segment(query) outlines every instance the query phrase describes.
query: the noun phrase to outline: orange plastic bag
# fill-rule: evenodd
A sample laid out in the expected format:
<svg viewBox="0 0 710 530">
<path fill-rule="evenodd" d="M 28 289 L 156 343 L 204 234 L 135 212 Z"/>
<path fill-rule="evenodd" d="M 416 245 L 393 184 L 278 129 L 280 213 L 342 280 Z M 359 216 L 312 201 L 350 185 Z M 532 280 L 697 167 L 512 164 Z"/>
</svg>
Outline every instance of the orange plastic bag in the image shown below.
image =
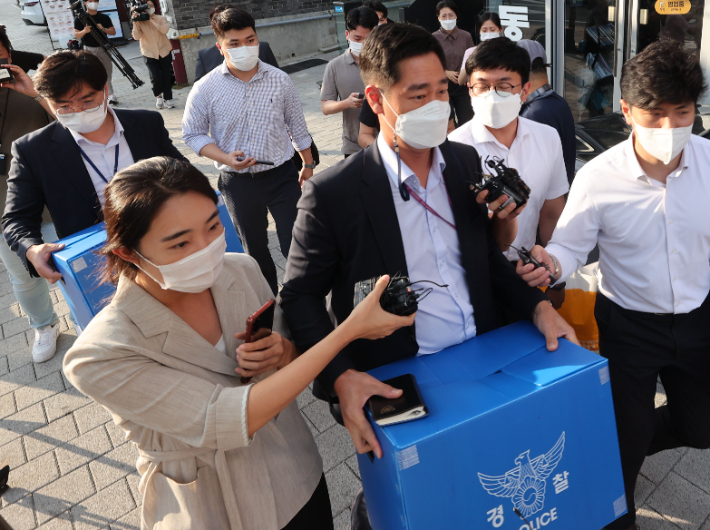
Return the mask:
<svg viewBox="0 0 710 530">
<path fill-rule="evenodd" d="M 599 272 L 598 261 L 580 268 L 567 281 L 565 291 L 565 300 L 558 312 L 574 329 L 577 337 L 583 347 L 589 350 L 599 352 L 599 333 L 594 314 Z"/>
</svg>

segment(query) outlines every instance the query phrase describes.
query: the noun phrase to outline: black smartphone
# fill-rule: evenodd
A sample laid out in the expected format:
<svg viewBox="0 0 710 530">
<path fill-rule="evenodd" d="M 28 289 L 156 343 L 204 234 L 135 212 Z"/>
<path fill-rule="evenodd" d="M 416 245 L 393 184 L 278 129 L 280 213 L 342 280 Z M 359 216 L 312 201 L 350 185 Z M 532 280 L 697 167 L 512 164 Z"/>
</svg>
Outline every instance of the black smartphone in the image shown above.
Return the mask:
<svg viewBox="0 0 710 530">
<path fill-rule="evenodd" d="M 274 162 L 268 161 L 255 160 L 255 164 L 269 165 L 272 166 L 274 165 Z M 240 161 L 240 162 L 245 160 L 245 157 L 238 157 L 237 160 Z"/>
<path fill-rule="evenodd" d="M 364 99 L 365 95 L 364 93 L 359 93 L 358 95 L 358 99 Z"/>
<path fill-rule="evenodd" d="M 246 330 L 245 343 L 253 342 L 269 336 L 272 332 L 275 309 L 275 300 L 271 299 L 247 319 L 246 324 Z M 248 384 L 252 378 L 242 376 L 240 379 L 242 384 Z"/>
<path fill-rule="evenodd" d="M 3 67 L 2 65 L 8 64 L 8 59 L 3 57 L 0 61 L 0 82 L 10 81 L 14 81 L 14 76 L 12 72 L 9 68 Z"/>
</svg>

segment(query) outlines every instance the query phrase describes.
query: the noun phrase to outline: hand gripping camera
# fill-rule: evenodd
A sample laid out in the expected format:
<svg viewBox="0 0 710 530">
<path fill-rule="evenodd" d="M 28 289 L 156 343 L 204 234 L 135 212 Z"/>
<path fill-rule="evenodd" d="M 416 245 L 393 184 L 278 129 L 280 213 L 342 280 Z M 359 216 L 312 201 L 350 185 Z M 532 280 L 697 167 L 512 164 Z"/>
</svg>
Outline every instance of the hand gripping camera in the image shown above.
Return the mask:
<svg viewBox="0 0 710 530">
<path fill-rule="evenodd" d="M 418 301 L 426 297 L 434 288 L 418 289 L 412 289 L 412 285 L 423 282 L 430 283 L 443 288 L 449 285 L 442 286 L 427 280 L 421 280 L 417 282 L 410 282 L 409 277 L 398 274 L 391 278 L 388 286 L 380 297 L 380 304 L 383 310 L 399 316 L 408 316 L 416 312 L 418 308 Z M 374 288 L 380 276 L 363 281 L 357 282 L 354 289 L 354 299 L 353 308 L 362 301 Z"/>
<path fill-rule="evenodd" d="M 500 207 L 503 209 L 510 204 L 510 201 L 515 201 L 516 205 L 516 209 L 524 205 L 530 196 L 531 190 L 522 179 L 516 169 L 507 167 L 499 157 L 494 157 L 490 160 L 486 158 L 485 165 L 494 171 L 496 175 L 483 174 L 481 182 L 474 185 L 474 189 L 477 194 L 484 190 L 488 190 L 489 193 L 485 200 L 489 203 L 494 201 L 502 195 L 507 195 L 510 200 Z"/>
<path fill-rule="evenodd" d="M 131 19 L 134 21 L 150 21 L 150 16 L 147 12 L 151 7 L 145 2 L 141 0 L 131 0 L 131 13 L 137 13 L 137 17 Z"/>
</svg>

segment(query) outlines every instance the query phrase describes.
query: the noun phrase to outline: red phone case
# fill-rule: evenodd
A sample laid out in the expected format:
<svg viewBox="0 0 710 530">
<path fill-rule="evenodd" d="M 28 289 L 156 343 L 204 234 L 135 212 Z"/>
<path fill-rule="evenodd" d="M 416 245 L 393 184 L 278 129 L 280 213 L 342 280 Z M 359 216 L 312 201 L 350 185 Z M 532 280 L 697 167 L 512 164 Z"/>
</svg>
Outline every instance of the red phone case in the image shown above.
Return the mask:
<svg viewBox="0 0 710 530">
<path fill-rule="evenodd" d="M 258 320 L 271 306 L 275 305 L 275 300 L 271 299 L 266 303 L 258 310 L 247 319 L 246 326 L 246 332 L 245 343 L 251 342 L 253 332 L 254 324 L 258 322 Z M 273 327 L 273 322 L 271 324 Z"/>
<path fill-rule="evenodd" d="M 251 342 L 254 326 L 258 321 L 261 316 L 270 308 L 275 305 L 275 300 L 271 299 L 266 303 L 258 310 L 247 319 L 246 330 L 245 343 Z M 242 376 L 240 380 L 242 384 L 248 384 L 252 378 Z M 272 320 L 271 326 L 273 326 L 273 322 Z"/>
</svg>

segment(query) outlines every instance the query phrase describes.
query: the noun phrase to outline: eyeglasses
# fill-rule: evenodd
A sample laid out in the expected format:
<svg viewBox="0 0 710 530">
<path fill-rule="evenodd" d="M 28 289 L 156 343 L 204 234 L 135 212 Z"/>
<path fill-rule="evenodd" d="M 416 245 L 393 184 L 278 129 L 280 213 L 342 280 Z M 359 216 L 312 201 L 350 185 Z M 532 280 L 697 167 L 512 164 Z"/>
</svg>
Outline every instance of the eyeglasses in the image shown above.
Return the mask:
<svg viewBox="0 0 710 530">
<path fill-rule="evenodd" d="M 60 107 L 56 109 L 56 114 L 64 116 L 71 116 L 77 112 L 85 112 L 91 114 L 99 111 L 103 107 L 103 102 L 96 104 L 98 103 L 91 101 L 93 102 L 88 102 L 78 107 L 81 110 L 75 111 L 73 106 L 68 106 Z M 98 106 L 86 108 L 92 105 L 96 105 Z"/>
<path fill-rule="evenodd" d="M 521 84 L 515 85 L 505 82 L 499 83 L 495 86 L 491 86 L 485 83 L 477 83 L 470 87 L 472 90 L 474 96 L 481 96 L 487 94 L 493 88 L 497 94 L 502 97 L 507 97 L 511 95 L 514 88 L 521 86 Z"/>
</svg>

